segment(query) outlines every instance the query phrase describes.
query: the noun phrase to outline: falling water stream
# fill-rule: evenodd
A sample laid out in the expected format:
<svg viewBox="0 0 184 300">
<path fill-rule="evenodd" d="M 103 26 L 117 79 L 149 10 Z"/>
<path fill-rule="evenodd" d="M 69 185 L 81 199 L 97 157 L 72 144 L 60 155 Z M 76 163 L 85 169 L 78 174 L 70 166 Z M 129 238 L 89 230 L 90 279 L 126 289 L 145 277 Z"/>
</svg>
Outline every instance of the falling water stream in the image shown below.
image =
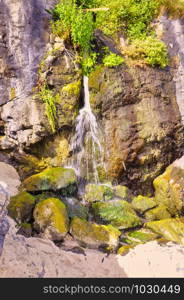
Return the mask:
<svg viewBox="0 0 184 300">
<path fill-rule="evenodd" d="M 83 79 L 84 93 L 84 106 L 80 109 L 78 117 L 76 118 L 76 122 L 75 133 L 72 139 L 71 146 L 71 150 L 73 154 L 71 163 L 72 167 L 76 170 L 78 176 L 80 176 L 84 178 L 88 181 L 99 183 L 99 175 L 98 168 L 103 165 L 103 155 L 104 151 L 100 141 L 100 137 L 101 133 L 99 128 L 97 122 L 96 118 L 91 109 L 90 102 L 90 98 L 88 82 L 88 77 L 84 75 Z"/>
</svg>

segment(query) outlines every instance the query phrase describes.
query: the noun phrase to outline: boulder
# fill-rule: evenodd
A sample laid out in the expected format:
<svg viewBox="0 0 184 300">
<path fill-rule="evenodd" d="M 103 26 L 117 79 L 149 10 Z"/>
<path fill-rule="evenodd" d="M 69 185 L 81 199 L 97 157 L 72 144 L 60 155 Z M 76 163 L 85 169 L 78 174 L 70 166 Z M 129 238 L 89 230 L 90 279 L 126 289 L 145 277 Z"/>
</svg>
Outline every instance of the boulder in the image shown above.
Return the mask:
<svg viewBox="0 0 184 300">
<path fill-rule="evenodd" d="M 172 241 L 176 242 L 180 244 L 184 245 L 184 218 L 169 218 L 167 219 L 166 219 L 158 221 L 154 221 L 146 223 L 144 224 L 145 228 L 149 228 L 150 229 L 154 232 L 160 235 L 166 239 Z"/>
<path fill-rule="evenodd" d="M 157 205 L 155 201 L 154 202 L 154 198 L 151 198 L 139 195 L 139 196 L 133 198 L 132 203 L 131 203 L 134 209 L 140 213 L 143 213 L 149 209 L 150 209 L 156 206 Z"/>
<path fill-rule="evenodd" d="M 120 229 L 125 229 L 135 227 L 141 225 L 142 223 L 141 219 L 139 218 L 129 203 L 123 200 L 116 200 L 118 201 L 101 202 L 93 203 L 92 206 L 96 220 L 100 222 L 104 222 L 112 225 Z"/>
<path fill-rule="evenodd" d="M 131 193 L 129 189 L 128 188 L 128 187 L 120 185 L 116 185 L 118 186 L 114 186 L 113 188 L 115 196 L 127 201 L 130 201 L 131 197 Z"/>
<path fill-rule="evenodd" d="M 10 198 L 10 202 L 7 207 L 9 216 L 11 217 L 18 223 L 26 222 L 30 221 L 32 217 L 32 213 L 35 205 L 35 197 L 30 194 L 26 192 L 22 192 L 17 195 Z"/>
<path fill-rule="evenodd" d="M 35 220 L 34 224 L 34 228 L 39 232 L 40 232 L 42 237 L 45 238 L 55 241 L 59 241 L 63 240 L 69 230 L 69 221 L 67 212 L 65 204 L 59 199 L 55 198 L 49 198 L 47 199 L 42 201 L 36 205 L 33 215 Z"/>
<path fill-rule="evenodd" d="M 85 193 L 84 197 L 87 202 L 104 201 L 104 200 L 106 201 L 112 199 L 114 195 L 113 189 L 110 186 L 102 184 L 101 185 L 95 184 L 88 184 L 85 189 Z"/>
<path fill-rule="evenodd" d="M 111 225 L 100 225 L 81 219 L 77 217 L 74 217 L 71 223 L 70 232 L 79 243 L 82 246 L 91 248 L 96 249 L 103 246 L 107 246 L 113 249 L 114 249 L 118 246 L 119 238 L 121 234 L 119 230 L 115 228 Z"/>
<path fill-rule="evenodd" d="M 129 244 L 131 245 L 133 244 L 144 243 L 157 239 L 159 236 L 159 234 L 157 234 L 148 229 L 142 228 L 139 230 L 131 231 L 127 233 L 126 233 L 124 241 Z"/>
<path fill-rule="evenodd" d="M 145 216 L 146 220 L 151 221 L 158 220 L 167 219 L 171 217 L 171 215 L 168 210 L 166 206 L 164 205 L 161 205 L 157 206 L 157 207 L 150 210 L 146 212 L 144 216 Z"/>
<path fill-rule="evenodd" d="M 184 157 L 181 158 L 177 160 L 166 169 L 164 173 L 155 179 L 153 183 L 155 190 L 155 200 L 158 204 L 162 204 L 166 206 L 170 213 L 173 215 L 181 214 L 182 210 L 184 206 L 184 188 L 183 190 L 184 182 Z"/>
<path fill-rule="evenodd" d="M 87 219 L 88 217 L 88 207 L 81 203 L 80 202 L 80 201 L 75 198 L 69 197 L 71 198 L 66 197 L 68 198 L 64 198 L 63 201 L 65 204 L 68 212 L 68 216 L 71 218 L 75 217 L 76 216 L 83 219 Z"/>
<path fill-rule="evenodd" d="M 64 194 L 65 193 L 69 194 L 69 195 L 76 190 L 76 186 L 77 178 L 74 170 L 70 168 L 55 167 L 51 168 L 47 168 L 47 169 L 24 180 L 22 184 L 22 188 L 26 189 L 26 190 L 31 192 L 40 191 L 44 191 L 51 190 L 55 191 L 58 190 L 62 190 Z"/>
</svg>

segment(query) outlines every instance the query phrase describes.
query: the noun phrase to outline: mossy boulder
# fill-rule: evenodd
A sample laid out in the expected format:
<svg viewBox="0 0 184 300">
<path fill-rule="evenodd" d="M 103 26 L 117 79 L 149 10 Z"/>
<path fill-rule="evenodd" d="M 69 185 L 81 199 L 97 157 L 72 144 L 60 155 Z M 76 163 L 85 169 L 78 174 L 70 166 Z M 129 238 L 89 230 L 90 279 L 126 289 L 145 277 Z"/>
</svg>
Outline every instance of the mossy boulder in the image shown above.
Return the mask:
<svg viewBox="0 0 184 300">
<path fill-rule="evenodd" d="M 30 194 L 26 192 L 22 192 L 17 195 L 10 198 L 10 202 L 7 207 L 8 213 L 8 215 L 14 219 L 19 224 L 23 222 L 29 222 L 32 216 L 32 212 L 35 205 L 35 197 Z"/>
<path fill-rule="evenodd" d="M 110 223 L 112 225 L 120 229 L 123 229 L 135 227 L 141 225 L 142 223 L 141 219 L 139 218 L 129 203 L 123 200 L 116 200 L 118 201 L 100 202 L 94 203 L 92 204 L 92 208 L 94 212 L 95 218 L 98 222 Z"/>
<path fill-rule="evenodd" d="M 33 215 L 35 220 L 34 224 L 34 228 L 39 232 L 40 232 L 43 237 L 54 241 L 59 241 L 63 240 L 69 230 L 69 220 L 66 207 L 64 203 L 59 199 L 55 198 L 49 198 L 47 199 L 42 201 L 36 205 Z"/>
<path fill-rule="evenodd" d="M 144 243 L 157 239 L 159 236 L 159 234 L 157 234 L 148 229 L 141 228 L 140 230 L 137 230 L 126 233 L 126 238 L 128 239 L 128 243 L 132 244 L 135 243 Z"/>
<path fill-rule="evenodd" d="M 183 166 L 179 164 L 180 159 L 167 168 L 165 172 L 154 180 L 153 184 L 155 189 L 155 199 L 158 204 L 164 204 L 168 209 L 170 213 L 174 216 L 180 214 L 182 209 L 184 205 L 184 188 L 183 190 L 184 182 L 184 170 Z"/>
<path fill-rule="evenodd" d="M 134 209 L 140 213 L 143 213 L 149 209 L 153 208 L 157 205 L 155 201 L 154 202 L 154 198 L 150 198 L 148 197 L 139 195 L 139 196 L 133 198 L 132 205 Z"/>
<path fill-rule="evenodd" d="M 86 201 L 89 202 L 103 201 L 107 201 L 113 198 L 114 194 L 113 190 L 110 186 L 106 185 L 90 184 L 89 183 L 86 187 L 85 192 L 85 196 L 84 196 Z"/>
<path fill-rule="evenodd" d="M 144 227 L 150 229 L 154 232 L 160 235 L 166 239 L 172 241 L 176 242 L 180 244 L 184 245 L 184 218 L 170 218 L 168 219 L 167 219 L 145 223 Z"/>
<path fill-rule="evenodd" d="M 71 194 L 76 190 L 76 186 L 77 178 L 74 170 L 70 168 L 56 167 L 52 167 L 54 168 L 49 168 L 40 173 L 33 175 L 23 181 L 22 188 L 23 188 L 30 192 L 43 191 L 51 190 L 55 191 L 60 190 L 67 194 Z"/>
<path fill-rule="evenodd" d="M 119 239 L 119 237 L 122 234 L 119 230 L 115 228 L 111 225 L 99 225 L 95 223 L 89 222 L 86 221 L 77 217 L 74 217 L 71 223 L 70 231 L 71 233 L 81 246 L 96 249 L 103 246 L 103 247 L 107 246 L 113 248 L 111 249 L 115 249 L 118 245 Z"/>
<path fill-rule="evenodd" d="M 69 197 L 71 198 L 64 198 L 63 201 L 65 204 L 68 212 L 68 216 L 71 218 L 72 218 L 76 216 L 83 219 L 87 219 L 88 217 L 88 207 L 81 203 L 80 202 L 80 201 L 75 198 Z"/>
<path fill-rule="evenodd" d="M 113 187 L 115 196 L 121 198 L 121 199 L 129 201 L 131 198 L 131 194 L 129 189 L 128 188 L 128 187 L 120 185 L 118 185 Z"/>
<path fill-rule="evenodd" d="M 168 208 L 164 205 L 161 205 L 157 206 L 157 207 L 150 210 L 146 212 L 144 216 L 145 216 L 146 220 L 151 221 L 158 220 L 167 219 L 171 217 L 171 215 L 167 209 Z"/>
</svg>

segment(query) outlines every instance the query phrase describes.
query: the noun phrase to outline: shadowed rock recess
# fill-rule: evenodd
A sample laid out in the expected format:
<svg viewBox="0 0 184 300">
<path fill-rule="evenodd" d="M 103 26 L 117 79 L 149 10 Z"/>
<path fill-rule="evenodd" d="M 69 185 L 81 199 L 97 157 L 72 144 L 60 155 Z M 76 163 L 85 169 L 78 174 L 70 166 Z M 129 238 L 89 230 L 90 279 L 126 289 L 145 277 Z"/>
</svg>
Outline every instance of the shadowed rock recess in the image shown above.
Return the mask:
<svg viewBox="0 0 184 300">
<path fill-rule="evenodd" d="M 177 242 L 174 254 L 184 248 L 184 187 L 184 53 L 183 49 L 184 37 L 184 9 L 177 0 L 177 9 L 180 13 L 180 18 L 175 16 L 175 10 L 171 1 L 164 0 L 156 12 L 151 12 L 161 0 L 109 1 L 107 10 L 107 0 L 102 0 L 100 6 L 98 0 L 89 1 L 59 0 L 0 0 L 0 215 L 0 277 L 61 277 L 125 277 L 123 262 L 127 263 L 134 253 L 139 256 L 140 249 L 154 249 L 158 253 L 163 246 L 168 255 Z M 134 272 L 125 265 L 127 276 L 134 276 Z M 138 8 L 145 4 L 145 16 L 140 15 L 143 10 Z M 145 29 L 145 33 L 137 33 L 141 26 Z M 11 253 L 15 263 L 13 267 L 11 263 Z M 91 38 L 85 43 L 91 31 Z M 99 261 L 105 264 L 99 268 Z M 137 26 L 137 17 L 140 22 Z M 136 12 L 136 17 L 132 16 Z"/>
</svg>

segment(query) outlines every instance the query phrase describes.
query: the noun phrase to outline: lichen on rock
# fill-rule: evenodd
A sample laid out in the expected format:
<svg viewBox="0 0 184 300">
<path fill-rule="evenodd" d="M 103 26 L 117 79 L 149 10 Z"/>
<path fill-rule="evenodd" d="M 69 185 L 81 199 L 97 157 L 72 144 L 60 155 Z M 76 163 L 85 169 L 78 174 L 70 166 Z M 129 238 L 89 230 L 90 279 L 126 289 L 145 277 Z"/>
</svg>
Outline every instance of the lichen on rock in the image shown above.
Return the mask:
<svg viewBox="0 0 184 300">
<path fill-rule="evenodd" d="M 30 194 L 26 192 L 22 192 L 18 194 L 17 195 L 10 198 L 10 202 L 7 208 L 9 216 L 11 217 L 19 224 L 23 222 L 29 222 L 32 217 L 33 207 L 34 209 L 35 203 L 35 197 Z"/>
<path fill-rule="evenodd" d="M 75 172 L 73 169 L 58 167 L 52 167 L 54 168 L 49 168 L 40 173 L 33 175 L 30 177 L 24 180 L 22 184 L 22 188 L 26 189 L 26 190 L 31 192 L 38 191 L 44 191 L 51 190 L 55 191 L 58 190 L 62 190 L 69 194 L 76 190 L 76 182 L 77 180 Z"/>
<path fill-rule="evenodd" d="M 44 200 L 37 204 L 34 210 L 33 216 L 35 221 L 34 224 L 34 228 L 40 232 L 41 232 L 42 237 L 53 240 L 54 241 L 59 241 L 63 240 L 69 230 L 69 221 L 67 212 L 65 204 L 59 199 L 57 198 L 49 198 Z"/>
<path fill-rule="evenodd" d="M 79 243 L 80 245 L 91 248 L 97 249 L 101 246 L 108 246 L 113 248 L 111 249 L 115 249 L 118 245 L 119 237 L 122 233 L 117 229 L 111 225 L 100 225 L 90 222 L 88 222 L 85 220 L 75 217 L 72 221 L 71 223 L 70 232 Z"/>
</svg>

